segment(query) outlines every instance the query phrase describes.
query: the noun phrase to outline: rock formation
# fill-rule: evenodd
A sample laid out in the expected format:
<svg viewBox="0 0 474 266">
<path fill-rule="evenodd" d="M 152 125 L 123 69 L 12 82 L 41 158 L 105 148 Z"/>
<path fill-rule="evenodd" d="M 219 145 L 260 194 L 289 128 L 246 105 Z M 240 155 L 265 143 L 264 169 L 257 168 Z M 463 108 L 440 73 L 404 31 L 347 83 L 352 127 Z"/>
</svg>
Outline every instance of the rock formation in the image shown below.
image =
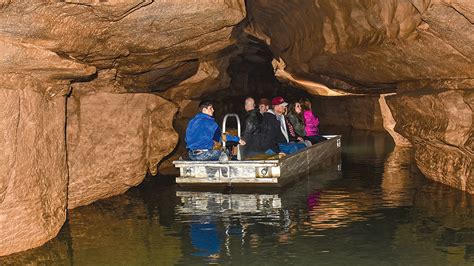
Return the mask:
<svg viewBox="0 0 474 266">
<path fill-rule="evenodd" d="M 141 182 L 146 172 L 156 173 L 156 164 L 172 150 L 178 137 L 172 128 L 172 120 L 176 109 L 175 105 L 151 92 L 165 91 L 200 73 L 201 79 L 180 86 L 173 92 L 177 95 L 204 80 L 225 86 L 226 53 L 219 52 L 234 44 L 231 36 L 234 26 L 245 17 L 244 0 L 200 1 L 68 1 L 46 2 L 0 1 L 0 94 L 4 104 L 0 110 L 2 138 L 0 138 L 1 160 L 0 175 L 0 256 L 40 245 L 55 236 L 66 218 L 66 206 L 71 208 L 122 192 Z M 218 66 L 210 74 L 208 66 Z"/>
<path fill-rule="evenodd" d="M 415 159 L 420 170 L 429 178 L 466 191 L 474 195 L 474 174 L 473 170 L 474 156 L 473 114 L 474 104 L 474 90 L 450 90 L 427 91 L 406 93 L 388 98 L 388 104 L 393 111 L 394 118 L 397 122 L 395 130 L 408 138 L 415 148 Z"/>
<path fill-rule="evenodd" d="M 461 0 L 420 0 L 370 1 L 352 0 L 341 2 L 327 0 L 277 1 L 253 0 L 248 2 L 248 26 L 245 31 L 268 44 L 274 55 L 284 67 L 284 71 L 288 73 L 297 80 L 321 83 L 335 90 L 352 93 L 376 93 L 394 91 L 398 88 L 419 88 L 432 86 L 451 88 L 470 88 L 474 85 L 472 61 L 474 57 L 474 29 L 472 25 L 474 10 L 473 1 Z M 292 82 L 297 86 L 304 88 L 304 84 Z"/>
<path fill-rule="evenodd" d="M 322 112 L 330 120 L 365 128 L 379 128 L 382 120 L 372 123 L 380 113 L 385 120 L 383 125 L 394 137 L 397 144 L 405 146 L 414 145 L 417 165 L 427 177 L 473 193 L 473 127 L 472 91 L 474 87 L 474 2 L 465 0 L 418 0 L 368 1 L 354 0 L 339 2 L 329 0 L 277 1 L 254 0 L 248 2 L 248 21 L 245 32 L 267 44 L 276 58 L 274 65 L 277 76 L 281 81 L 304 89 L 313 94 L 341 96 L 349 94 L 373 94 L 396 93 L 396 96 L 388 96 L 380 101 L 382 109 L 376 107 L 366 115 L 374 102 L 366 99 L 367 103 L 345 100 L 342 108 L 329 104 L 319 104 L 326 110 Z M 364 111 L 351 108 L 360 106 Z M 370 120 L 359 118 L 373 116 Z M 384 104 L 386 98 L 389 108 Z"/>
<path fill-rule="evenodd" d="M 148 171 L 156 176 L 157 166 L 161 159 L 173 150 L 177 142 L 178 137 L 172 126 L 172 122 L 177 109 L 174 105 L 158 96 L 147 93 L 127 93 L 121 94 L 106 92 L 102 92 L 87 94 L 88 89 L 100 88 L 104 91 L 118 89 L 111 84 L 107 87 L 99 82 L 73 85 L 73 95 L 68 98 L 67 111 L 67 134 L 69 177 L 68 198 L 68 208 L 73 208 L 90 203 L 98 199 L 119 194 L 140 183 Z"/>
<path fill-rule="evenodd" d="M 54 237 L 65 220 L 67 207 L 71 208 L 120 193 L 141 182 L 146 172 L 156 173 L 156 166 L 176 145 L 178 138 L 172 127 L 175 112 L 179 110 L 179 119 L 190 116 L 199 99 L 232 84 L 227 70 L 233 70 L 231 59 L 271 64 L 278 80 L 316 95 L 335 96 L 318 106 L 335 114 L 331 101 L 343 102 L 345 112 L 338 117 L 328 116 L 359 128 L 391 131 L 398 144 L 413 145 L 418 166 L 427 177 L 474 193 L 473 166 L 473 129 L 474 45 L 474 3 L 470 0 L 403 0 L 381 1 L 350 0 L 344 1 L 322 0 L 265 0 L 103 1 L 91 0 L 35 1 L 0 0 L 0 98 L 4 104 L 0 109 L 0 163 L 0 256 L 37 246 Z M 380 100 L 379 94 L 395 93 Z M 252 91 L 252 87 L 243 82 L 245 90 Z M 272 53 L 263 55 L 261 46 Z"/>
</svg>

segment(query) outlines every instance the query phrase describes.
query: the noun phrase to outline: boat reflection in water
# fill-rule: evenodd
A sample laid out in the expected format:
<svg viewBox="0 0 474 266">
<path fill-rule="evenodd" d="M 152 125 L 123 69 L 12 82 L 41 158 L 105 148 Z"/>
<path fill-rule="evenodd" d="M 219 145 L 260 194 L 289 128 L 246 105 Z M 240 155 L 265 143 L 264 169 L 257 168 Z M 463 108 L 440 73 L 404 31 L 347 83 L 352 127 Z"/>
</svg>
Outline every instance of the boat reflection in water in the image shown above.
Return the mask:
<svg viewBox="0 0 474 266">
<path fill-rule="evenodd" d="M 177 191 L 176 195 L 180 203 L 175 208 L 175 212 L 179 219 L 188 224 L 190 242 L 194 251 L 192 255 L 206 258 L 211 262 L 222 261 L 222 256 L 231 257 L 240 251 L 249 249 L 257 254 L 262 245 L 268 245 L 268 241 L 279 243 L 290 243 L 298 232 L 297 228 L 301 219 L 305 219 L 298 210 L 310 210 L 318 208 L 323 187 L 329 182 L 341 177 L 340 166 L 336 164 L 329 171 L 319 172 L 315 175 L 304 179 L 283 190 L 271 192 L 265 190 L 261 193 L 245 191 L 237 191 L 233 193 L 190 191 Z M 270 239 L 262 238 L 261 230 L 270 232 Z M 306 200 L 295 200 L 297 198 Z"/>
<path fill-rule="evenodd" d="M 249 226 L 255 222 L 249 221 L 256 219 L 263 223 L 279 226 L 282 203 L 278 194 L 230 194 L 211 192 L 203 192 L 177 191 L 176 194 L 182 204 L 176 207 L 176 214 L 184 216 L 188 216 L 190 225 L 189 234 L 191 239 L 191 243 L 196 252 L 193 253 L 194 256 L 205 257 L 209 258 L 210 262 L 215 261 L 222 255 L 222 247 L 228 257 L 233 249 L 241 249 L 246 243 Z"/>
<path fill-rule="evenodd" d="M 209 215 L 217 215 L 221 216 L 226 214 L 243 213 L 271 213 L 278 212 L 281 208 L 281 198 L 276 194 L 229 194 L 209 192 L 176 191 L 176 194 L 181 200 L 182 205 L 177 207 L 178 213 L 198 215 L 198 214 Z"/>
</svg>

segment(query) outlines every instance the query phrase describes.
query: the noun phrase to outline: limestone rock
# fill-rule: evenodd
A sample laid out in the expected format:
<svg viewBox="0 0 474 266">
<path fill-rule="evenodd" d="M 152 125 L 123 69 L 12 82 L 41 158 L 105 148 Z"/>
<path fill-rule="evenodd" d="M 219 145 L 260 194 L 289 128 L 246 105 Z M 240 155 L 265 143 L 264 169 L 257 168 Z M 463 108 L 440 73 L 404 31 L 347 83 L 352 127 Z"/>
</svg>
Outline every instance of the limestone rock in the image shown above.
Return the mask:
<svg viewBox="0 0 474 266">
<path fill-rule="evenodd" d="M 127 95 L 123 92 L 140 92 L 163 91 L 193 76 L 205 76 L 208 64 L 213 70 L 202 89 L 228 84 L 225 69 L 228 64 L 224 54 L 218 53 L 236 42 L 231 36 L 234 28 L 246 15 L 243 0 L 163 1 L 97 1 L 93 0 L 41 1 L 25 1 L 8 0 L 0 2 L 0 94 L 5 100 L 0 110 L 2 133 L 0 144 L 2 151 L 1 159 L 0 191 L 1 255 L 37 246 L 55 236 L 65 218 L 67 175 L 65 159 L 67 152 L 69 168 L 69 208 L 122 192 L 141 181 L 146 172 L 156 173 L 156 164 L 172 150 L 177 141 L 177 137 L 171 125 L 177 107 L 157 96 L 141 94 Z M 66 149 L 64 129 L 66 125 L 64 96 L 70 93 L 70 82 L 76 84 L 73 97 L 68 99 L 68 144 Z M 195 82 L 179 87 L 190 95 Z M 27 198 L 22 198 L 27 189 L 31 190 Z"/>
<path fill-rule="evenodd" d="M 339 1 L 325 0 L 317 1 L 253 0 L 248 2 L 248 25 L 246 32 L 268 44 L 275 57 L 280 59 L 293 79 L 321 83 L 331 88 L 354 93 L 371 93 L 364 88 L 370 87 L 373 93 L 383 93 L 394 92 L 396 88 L 412 88 L 428 87 L 432 84 L 445 88 L 468 88 L 474 86 L 474 68 L 472 64 L 474 57 L 474 28 L 471 21 L 474 8 L 471 1 L 424 0 L 416 1 L 401 0 L 389 1 L 363 1 L 359 0 Z M 305 85 L 292 81 L 300 87 Z M 316 91 L 309 86 L 309 91 Z"/>
<path fill-rule="evenodd" d="M 400 135 L 399 133 L 394 130 L 395 126 L 396 126 L 396 122 L 393 117 L 392 113 L 386 102 L 385 97 L 389 95 L 380 95 L 379 101 L 381 114 L 382 114 L 383 125 L 385 130 L 391 135 L 394 141 L 397 148 L 404 147 L 411 147 L 412 145 L 409 140 Z M 401 152 L 402 155 L 405 152 Z M 393 153 L 396 154 L 398 153 Z"/>
<path fill-rule="evenodd" d="M 359 95 L 359 96 L 351 95 L 353 96 L 318 97 L 314 97 L 313 102 L 313 112 L 319 116 L 322 125 L 350 126 L 357 129 L 377 131 L 384 131 L 383 120 L 378 99 L 380 97 Z"/>
<path fill-rule="evenodd" d="M 67 132 L 69 179 L 68 208 L 72 209 L 78 206 L 87 204 L 99 199 L 108 197 L 122 193 L 141 182 L 148 171 L 156 175 L 157 163 L 175 147 L 178 137 L 172 126 L 172 121 L 177 108 L 171 103 L 157 96 L 150 94 L 124 94 L 98 93 L 69 97 L 68 102 L 68 117 Z"/>
<path fill-rule="evenodd" d="M 5 87 L 9 87 L 13 89 L 0 89 L 0 100 L 2 104 L 0 110 L 0 151 L 0 208 L 0 256 L 24 250 L 41 245 L 56 235 L 66 218 L 67 177 L 66 154 L 66 147 L 64 135 L 65 115 L 65 99 L 63 95 L 52 96 L 35 91 L 45 91 L 41 81 L 28 76 L 16 75 L 0 75 L 0 84 Z M 53 89 L 60 92 L 68 89 L 59 86 Z"/>
<path fill-rule="evenodd" d="M 408 93 L 387 97 L 387 102 L 397 123 L 394 129 L 408 139 L 414 145 L 415 153 L 415 159 L 419 168 L 427 177 L 451 186 L 474 193 L 474 137 L 473 130 L 474 90 L 450 90 L 448 91 L 428 91 Z"/>
<path fill-rule="evenodd" d="M 244 0 L 160 1 L 95 1 L 73 0 L 71 1 L 47 2 L 35 1 L 31 2 L 13 1 L 7 6 L 3 8 L 0 14 L 0 39 L 10 38 L 52 51 L 68 59 L 94 66 L 100 69 L 117 69 L 117 81 L 132 91 L 162 91 L 173 86 L 195 74 L 202 58 L 230 46 L 234 42 L 231 38 L 232 28 L 245 17 Z"/>
</svg>

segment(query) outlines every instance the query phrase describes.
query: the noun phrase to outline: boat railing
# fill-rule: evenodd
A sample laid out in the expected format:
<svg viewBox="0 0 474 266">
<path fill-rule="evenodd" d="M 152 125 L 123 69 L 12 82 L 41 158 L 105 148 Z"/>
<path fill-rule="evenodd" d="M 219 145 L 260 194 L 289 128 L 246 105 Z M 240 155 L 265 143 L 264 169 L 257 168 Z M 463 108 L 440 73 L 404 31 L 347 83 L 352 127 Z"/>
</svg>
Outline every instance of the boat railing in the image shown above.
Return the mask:
<svg viewBox="0 0 474 266">
<path fill-rule="evenodd" d="M 241 134 L 241 128 L 240 119 L 238 115 L 234 113 L 228 113 L 230 114 L 226 114 L 223 119 L 222 132 L 223 134 L 226 133 L 226 128 L 227 120 L 229 117 L 233 117 L 236 119 L 237 125 L 237 133 L 240 140 Z M 237 146 L 237 160 L 241 161 L 240 147 L 239 143 Z M 222 145 L 225 149 L 226 146 L 226 143 L 225 138 L 222 138 Z"/>
</svg>

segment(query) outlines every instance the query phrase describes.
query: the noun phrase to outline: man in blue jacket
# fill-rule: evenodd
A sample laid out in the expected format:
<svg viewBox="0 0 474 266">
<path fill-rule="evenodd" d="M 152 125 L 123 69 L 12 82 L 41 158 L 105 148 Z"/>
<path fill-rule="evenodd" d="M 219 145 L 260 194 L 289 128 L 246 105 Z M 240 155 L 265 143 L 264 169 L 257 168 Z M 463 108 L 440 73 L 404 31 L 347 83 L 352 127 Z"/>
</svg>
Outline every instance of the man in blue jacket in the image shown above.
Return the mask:
<svg viewBox="0 0 474 266">
<path fill-rule="evenodd" d="M 213 117 L 214 109 L 211 101 L 202 101 L 199 105 L 200 112 L 189 121 L 186 131 L 186 146 L 188 150 L 189 157 L 191 160 L 204 161 L 214 161 L 219 159 L 221 152 L 220 150 L 213 150 L 214 141 L 219 142 L 221 141 L 221 130 Z M 237 142 L 241 145 L 245 145 L 245 142 L 237 137 L 227 134 L 225 136 L 227 141 Z"/>
</svg>

